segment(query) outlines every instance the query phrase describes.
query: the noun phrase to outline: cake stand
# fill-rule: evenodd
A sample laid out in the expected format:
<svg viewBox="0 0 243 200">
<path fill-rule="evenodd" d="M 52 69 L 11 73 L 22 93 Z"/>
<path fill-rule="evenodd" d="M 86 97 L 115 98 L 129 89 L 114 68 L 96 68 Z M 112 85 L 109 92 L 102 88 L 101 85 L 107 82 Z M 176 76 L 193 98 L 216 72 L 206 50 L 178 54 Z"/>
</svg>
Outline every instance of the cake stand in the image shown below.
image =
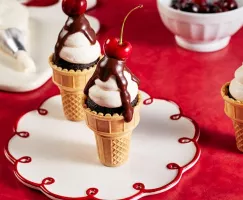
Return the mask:
<svg viewBox="0 0 243 200">
<path fill-rule="evenodd" d="M 54 96 L 46 100 L 38 109 L 27 113 L 21 117 L 16 124 L 13 137 L 10 139 L 5 149 L 5 154 L 8 159 L 13 165 L 13 172 L 18 180 L 27 186 L 41 191 L 45 195 L 52 199 L 64 200 L 99 199 L 119 199 L 128 200 L 137 199 L 146 196 L 164 192 L 175 186 L 180 180 L 185 172 L 195 165 L 199 158 L 200 154 L 200 149 L 197 142 L 199 138 L 199 129 L 196 123 L 183 115 L 181 110 L 173 101 L 154 99 L 144 92 L 141 93 L 144 100 L 141 110 L 141 120 L 138 126 L 133 132 L 130 156 L 129 160 L 122 166 L 113 168 L 105 167 L 99 162 L 96 150 L 95 139 L 93 132 L 87 128 L 84 122 L 72 122 L 65 119 L 62 109 L 61 100 L 61 96 Z"/>
<path fill-rule="evenodd" d="M 52 75 L 52 71 L 50 67 L 48 62 L 48 58 L 54 50 L 55 44 L 57 40 L 58 35 L 64 24 L 67 18 L 67 17 L 62 11 L 61 4 L 61 0 L 58 3 L 51 6 L 45 7 L 28 7 L 30 15 L 30 53 L 36 65 L 37 69 L 37 73 L 25 73 L 14 70 L 15 62 L 12 63 L 13 66 L 7 66 L 11 64 L 3 63 L 1 57 L 5 55 L 0 55 L 0 90 L 19 92 L 24 92 L 33 90 L 38 88 L 44 84 Z M 100 28 L 100 22 L 95 18 L 90 16 L 86 16 L 92 26 L 97 33 Z"/>
</svg>

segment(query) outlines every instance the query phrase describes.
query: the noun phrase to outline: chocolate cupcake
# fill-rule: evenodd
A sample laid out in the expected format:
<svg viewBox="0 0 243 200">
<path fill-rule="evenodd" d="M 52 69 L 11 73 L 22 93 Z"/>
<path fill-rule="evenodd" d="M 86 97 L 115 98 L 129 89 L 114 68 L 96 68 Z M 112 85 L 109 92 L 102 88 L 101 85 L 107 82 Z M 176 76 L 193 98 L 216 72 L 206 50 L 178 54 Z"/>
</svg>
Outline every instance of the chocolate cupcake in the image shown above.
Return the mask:
<svg viewBox="0 0 243 200">
<path fill-rule="evenodd" d="M 117 108 L 115 108 L 103 107 L 97 104 L 89 97 L 88 96 L 86 102 L 88 109 L 89 107 L 92 111 L 96 111 L 98 113 L 110 114 L 112 115 L 116 113 L 120 115 L 122 114 L 124 110 L 122 106 L 121 106 Z M 138 101 L 138 95 L 131 103 L 132 107 L 136 106 L 136 105 Z"/>
<path fill-rule="evenodd" d="M 90 69 L 88 68 L 92 67 L 97 64 L 97 63 L 99 59 L 99 58 L 93 62 L 86 64 L 77 64 L 68 62 L 60 58 L 61 59 L 56 59 L 58 60 L 54 61 L 55 64 L 63 69 L 78 71 L 77 70 L 83 71 L 81 70 L 85 69 Z"/>
</svg>

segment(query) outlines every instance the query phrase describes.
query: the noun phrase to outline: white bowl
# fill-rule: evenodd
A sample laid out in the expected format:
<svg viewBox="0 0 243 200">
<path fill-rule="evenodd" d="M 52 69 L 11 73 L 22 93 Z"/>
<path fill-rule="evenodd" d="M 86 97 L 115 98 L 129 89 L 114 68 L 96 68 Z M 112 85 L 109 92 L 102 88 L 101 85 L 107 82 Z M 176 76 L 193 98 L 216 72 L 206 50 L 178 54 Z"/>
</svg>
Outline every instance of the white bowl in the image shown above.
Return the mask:
<svg viewBox="0 0 243 200">
<path fill-rule="evenodd" d="M 211 52 L 219 50 L 227 46 L 229 43 L 231 36 L 237 32 L 241 28 L 243 24 L 243 0 L 237 0 L 239 8 L 235 10 L 221 13 L 205 14 L 190 13 L 177 10 L 170 7 L 172 0 L 157 0 L 157 6 L 162 20 L 165 25 L 171 32 L 175 34 L 175 38 L 178 45 L 182 47 L 193 51 L 204 52 Z"/>
</svg>

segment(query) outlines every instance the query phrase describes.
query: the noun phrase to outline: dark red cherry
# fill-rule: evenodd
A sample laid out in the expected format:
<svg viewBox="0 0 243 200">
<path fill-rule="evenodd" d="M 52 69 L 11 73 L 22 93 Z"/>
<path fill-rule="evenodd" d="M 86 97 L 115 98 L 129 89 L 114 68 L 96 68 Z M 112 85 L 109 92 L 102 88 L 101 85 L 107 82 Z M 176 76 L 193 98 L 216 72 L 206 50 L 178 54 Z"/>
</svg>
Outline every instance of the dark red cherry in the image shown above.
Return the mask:
<svg viewBox="0 0 243 200">
<path fill-rule="evenodd" d="M 229 6 L 228 4 L 228 9 L 231 10 L 237 9 L 238 7 L 238 5 L 236 1 L 234 0 L 228 0 Z"/>
<path fill-rule="evenodd" d="M 208 5 L 201 5 L 199 11 L 201 13 L 210 13 L 210 6 Z"/>
<path fill-rule="evenodd" d="M 224 0 L 220 3 L 218 4 L 222 7 L 220 8 L 228 8 L 229 6 L 229 1 L 225 0 L 227 1 Z"/>
<path fill-rule="evenodd" d="M 171 6 L 173 8 L 177 10 L 180 10 L 181 6 L 181 4 L 177 2 L 173 2 Z"/>
<path fill-rule="evenodd" d="M 207 3 L 207 1 L 205 0 L 193 0 L 193 3 L 195 3 L 199 5 L 206 5 Z"/>
<path fill-rule="evenodd" d="M 234 0 L 220 0 L 222 1 L 218 2 L 218 4 L 222 9 L 226 11 L 231 10 L 237 9 L 238 7 L 238 5 L 236 1 Z"/>
<path fill-rule="evenodd" d="M 176 1 L 180 3 L 180 4 L 187 3 L 191 2 L 193 0 L 174 0 Z"/>
<path fill-rule="evenodd" d="M 181 5 L 179 1 L 177 0 L 172 0 L 171 7 L 175 9 L 180 9 L 180 5 Z"/>
<path fill-rule="evenodd" d="M 110 38 L 108 39 L 107 39 L 104 45 L 104 51 L 107 56 L 113 58 L 120 60 L 126 60 L 130 55 L 132 50 L 132 46 L 129 42 L 125 41 L 121 44 L 119 38 Z"/>
<path fill-rule="evenodd" d="M 200 8 L 198 4 L 192 3 L 185 3 L 184 5 L 183 3 L 181 10 L 187 12 L 198 13 Z"/>
<path fill-rule="evenodd" d="M 218 13 L 223 12 L 223 9 L 217 5 L 216 4 L 212 4 L 211 6 L 210 4 L 210 13 Z"/>
<path fill-rule="evenodd" d="M 177 9 L 175 10 L 180 10 L 181 7 L 179 3 L 175 3 L 177 4 L 172 4 L 172 8 Z"/>
<path fill-rule="evenodd" d="M 69 17 L 72 16 L 76 16 L 84 14 L 86 10 L 87 6 L 87 1 L 85 0 L 63 0 L 62 3 L 62 8 L 65 14 L 69 16 Z"/>
</svg>

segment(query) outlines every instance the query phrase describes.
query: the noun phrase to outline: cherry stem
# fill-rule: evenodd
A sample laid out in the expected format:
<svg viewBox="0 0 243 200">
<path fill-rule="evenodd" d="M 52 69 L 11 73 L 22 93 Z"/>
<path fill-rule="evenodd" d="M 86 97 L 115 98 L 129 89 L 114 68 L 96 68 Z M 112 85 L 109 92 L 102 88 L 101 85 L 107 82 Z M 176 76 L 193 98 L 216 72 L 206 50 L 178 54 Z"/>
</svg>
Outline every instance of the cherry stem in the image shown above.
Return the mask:
<svg viewBox="0 0 243 200">
<path fill-rule="evenodd" d="M 123 35 L 125 23 L 129 15 L 134 11 L 138 9 L 143 7 L 143 5 L 140 5 L 136 7 L 131 10 L 125 17 L 123 21 L 122 27 L 121 30 L 120 39 L 119 44 L 122 45 L 123 43 Z"/>
</svg>

